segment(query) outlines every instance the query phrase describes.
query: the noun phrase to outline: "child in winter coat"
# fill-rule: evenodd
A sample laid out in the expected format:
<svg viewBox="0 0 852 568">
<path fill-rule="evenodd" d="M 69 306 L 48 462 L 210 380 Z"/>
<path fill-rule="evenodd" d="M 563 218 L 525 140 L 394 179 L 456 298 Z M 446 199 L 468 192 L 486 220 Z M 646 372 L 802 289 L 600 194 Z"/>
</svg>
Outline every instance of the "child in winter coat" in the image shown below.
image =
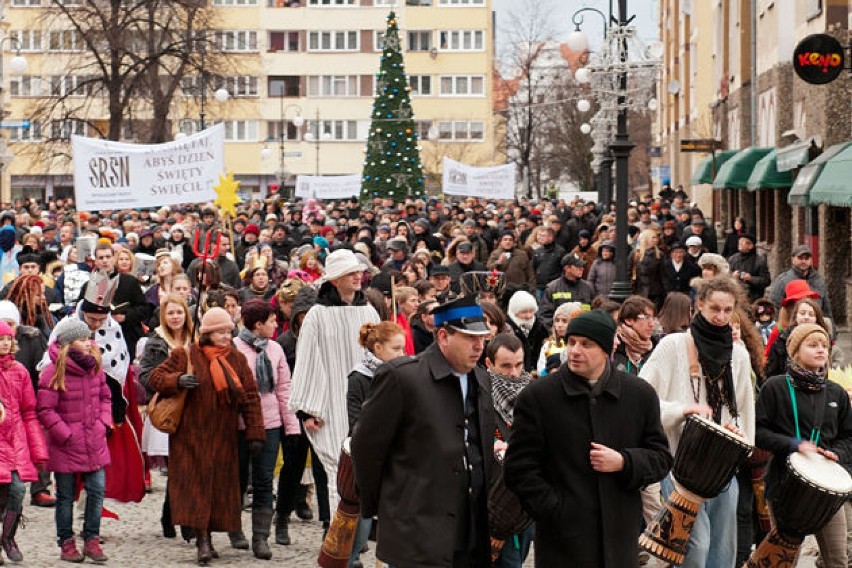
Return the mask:
<svg viewBox="0 0 852 568">
<path fill-rule="evenodd" d="M 15 541 L 15 535 L 20 522 L 23 500 L 26 490 L 25 482 L 38 481 L 38 468 L 42 468 L 48 460 L 48 452 L 36 412 L 36 399 L 29 373 L 23 365 L 14 359 L 15 344 L 13 331 L 7 323 L 0 321 L 0 399 L 6 411 L 6 419 L 0 423 L 0 511 L 2 515 L 2 547 L 7 557 L 14 562 L 22 562 L 23 556 Z"/>
<path fill-rule="evenodd" d="M 56 340 L 48 348 L 50 362 L 41 373 L 38 394 L 38 416 L 48 435 L 49 459 L 48 468 L 55 473 L 57 491 L 56 526 L 62 561 L 81 562 L 86 555 L 96 562 L 103 562 L 107 560 L 100 546 L 99 532 L 102 506 L 105 490 L 105 467 L 110 461 L 106 437 L 112 427 L 112 411 L 110 390 L 101 366 L 99 349 L 90 339 L 89 325 L 77 318 L 65 318 L 54 329 Z M 73 505 L 77 474 L 81 475 L 87 496 L 83 527 L 84 549 L 82 554 L 78 551 L 73 530 Z"/>
</svg>

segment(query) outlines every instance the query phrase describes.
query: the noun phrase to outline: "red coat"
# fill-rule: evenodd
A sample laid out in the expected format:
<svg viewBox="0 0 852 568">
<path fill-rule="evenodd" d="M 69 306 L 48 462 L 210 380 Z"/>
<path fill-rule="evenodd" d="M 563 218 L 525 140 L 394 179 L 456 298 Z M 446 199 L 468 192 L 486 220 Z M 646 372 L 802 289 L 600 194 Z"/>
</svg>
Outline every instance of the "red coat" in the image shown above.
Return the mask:
<svg viewBox="0 0 852 568">
<path fill-rule="evenodd" d="M 34 464 L 45 464 L 48 459 L 48 452 L 36 411 L 36 399 L 28 371 L 21 363 L 11 360 L 6 368 L 0 369 L 0 399 L 5 407 L 6 417 L 0 424 L 0 483 L 6 484 L 11 482 L 11 472 L 16 470 L 22 482 L 37 481 L 38 472 Z"/>
<path fill-rule="evenodd" d="M 414 343 L 412 330 L 408 319 L 403 313 L 397 314 L 396 323 L 403 328 L 405 336 L 405 355 L 415 355 L 416 351 Z"/>
</svg>

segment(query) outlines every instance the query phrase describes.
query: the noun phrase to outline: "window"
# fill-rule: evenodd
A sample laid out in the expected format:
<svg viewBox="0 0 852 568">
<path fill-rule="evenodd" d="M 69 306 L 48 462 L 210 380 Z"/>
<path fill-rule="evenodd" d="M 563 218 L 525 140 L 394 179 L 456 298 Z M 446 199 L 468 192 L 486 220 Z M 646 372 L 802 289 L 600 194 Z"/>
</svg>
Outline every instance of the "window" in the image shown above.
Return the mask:
<svg viewBox="0 0 852 568">
<path fill-rule="evenodd" d="M 451 31 L 440 31 L 440 49 L 447 51 L 482 51 L 484 48 L 484 32 L 481 30 L 455 30 Z"/>
<path fill-rule="evenodd" d="M 409 75 L 409 84 L 411 88 L 410 95 L 413 96 L 427 96 L 432 95 L 431 76 L 427 75 Z"/>
<path fill-rule="evenodd" d="M 74 30 L 63 30 L 59 31 L 51 31 L 49 35 L 49 43 L 48 47 L 49 51 L 82 51 L 85 46 L 82 37 Z"/>
<path fill-rule="evenodd" d="M 83 136 L 86 132 L 86 126 L 84 122 L 72 119 L 67 119 L 63 120 L 55 120 L 51 122 L 51 138 L 64 140 L 69 139 L 73 135 Z"/>
<path fill-rule="evenodd" d="M 353 120 L 322 120 L 318 122 L 314 120 L 307 123 L 307 132 L 311 134 L 317 140 L 318 124 L 322 132 L 320 140 L 347 141 L 354 141 L 359 139 L 358 134 L 357 121 Z"/>
<path fill-rule="evenodd" d="M 94 88 L 94 80 L 91 76 L 77 75 L 56 75 L 49 77 L 50 92 L 50 96 L 88 96 L 92 95 Z"/>
<path fill-rule="evenodd" d="M 22 7 L 41 6 L 41 0 L 11 0 L 11 7 Z"/>
<path fill-rule="evenodd" d="M 286 130 L 283 125 L 285 123 L 277 119 L 277 121 L 267 121 L 267 139 L 274 140 L 281 140 L 282 129 L 284 129 L 284 141 L 297 141 L 301 139 L 300 132 L 298 128 L 293 123 L 291 119 L 286 121 Z"/>
<path fill-rule="evenodd" d="M 192 119 L 181 119 L 178 124 L 178 131 L 183 134 L 190 135 L 200 132 L 200 125 L 199 121 Z"/>
<path fill-rule="evenodd" d="M 358 6 L 358 0 L 308 0 L 307 5 L 310 7 L 335 7 Z"/>
<path fill-rule="evenodd" d="M 408 51 L 429 51 L 432 47 L 432 31 L 409 31 L 407 34 L 407 45 Z"/>
<path fill-rule="evenodd" d="M 428 141 L 430 140 L 429 136 L 429 132 L 433 125 L 433 121 L 429 120 L 417 120 L 416 125 L 418 137 L 419 140 Z"/>
<path fill-rule="evenodd" d="M 385 31 L 374 31 L 374 45 L 373 47 L 374 51 L 379 52 L 383 51 L 384 47 L 384 37 Z"/>
<path fill-rule="evenodd" d="M 213 89 L 216 90 L 222 88 L 226 89 L 231 97 L 254 97 L 258 96 L 258 78 L 255 76 L 227 76 L 223 77 L 216 77 L 213 82 Z"/>
<path fill-rule="evenodd" d="M 15 47 L 19 47 L 22 52 L 35 52 L 42 51 L 42 36 L 40 30 L 14 30 L 10 32 L 10 36 L 15 37 L 18 42 L 11 42 Z"/>
<path fill-rule="evenodd" d="M 359 33 L 356 31 L 310 31 L 308 37 L 308 51 L 359 51 Z"/>
<path fill-rule="evenodd" d="M 461 142 L 472 141 L 480 141 L 484 140 L 484 122 L 478 121 L 443 121 L 438 123 L 438 136 L 440 140 Z"/>
<path fill-rule="evenodd" d="M 300 52 L 300 47 L 299 32 L 293 31 L 274 31 L 269 33 L 269 45 L 268 50 L 271 52 L 283 51 L 296 52 Z"/>
<path fill-rule="evenodd" d="M 298 97 L 300 92 L 300 76 L 268 76 L 268 88 L 267 97 Z"/>
<path fill-rule="evenodd" d="M 42 77 L 33 75 L 24 75 L 10 78 L 10 96 L 15 97 L 27 97 L 42 96 L 44 93 L 44 82 Z"/>
<path fill-rule="evenodd" d="M 406 5 L 409 6 L 431 6 L 432 4 L 432 0 L 406 0 Z"/>
<path fill-rule="evenodd" d="M 248 52 L 257 51 L 258 47 L 257 40 L 257 32 L 246 30 L 232 30 L 228 31 L 216 31 L 213 35 L 213 42 L 220 51 L 227 52 Z"/>
<path fill-rule="evenodd" d="M 247 141 L 254 142 L 258 140 L 258 121 L 252 120 L 232 120 L 223 122 L 225 129 L 225 140 L 230 142 L 243 141 Z"/>
<path fill-rule="evenodd" d="M 258 5 L 258 0 L 212 0 L 211 5 L 214 6 L 254 6 Z"/>
<path fill-rule="evenodd" d="M 478 75 L 469 76 L 465 75 L 453 75 L 449 76 L 441 76 L 440 81 L 440 96 L 480 96 L 484 95 L 484 76 Z"/>
<path fill-rule="evenodd" d="M 376 6 L 383 6 L 392 7 L 397 5 L 397 0 L 374 0 L 373 5 Z"/>
<path fill-rule="evenodd" d="M 325 97 L 355 97 L 359 96 L 359 76 L 355 75 L 333 76 L 308 76 L 308 96 L 314 97 L 318 96 Z"/>
<path fill-rule="evenodd" d="M 31 121 L 29 128 L 18 127 L 9 129 L 9 137 L 11 142 L 34 142 L 42 140 L 41 124 L 37 121 Z"/>
<path fill-rule="evenodd" d="M 438 0 L 438 6 L 447 7 L 454 7 L 459 6 L 463 7 L 470 6 L 484 6 L 484 0 Z"/>
</svg>

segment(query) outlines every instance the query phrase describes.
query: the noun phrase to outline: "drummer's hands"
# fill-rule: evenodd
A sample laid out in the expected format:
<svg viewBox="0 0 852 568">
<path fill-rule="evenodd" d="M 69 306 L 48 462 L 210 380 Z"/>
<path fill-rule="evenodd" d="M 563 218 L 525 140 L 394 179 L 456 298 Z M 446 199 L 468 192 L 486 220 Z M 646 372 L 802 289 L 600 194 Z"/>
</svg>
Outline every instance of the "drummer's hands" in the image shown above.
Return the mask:
<svg viewBox="0 0 852 568">
<path fill-rule="evenodd" d="M 712 416 L 712 409 L 708 405 L 697 403 L 686 407 L 683 412 L 684 417 L 695 414 L 708 419 Z"/>
<path fill-rule="evenodd" d="M 744 438 L 746 437 L 743 431 L 738 428 L 735 424 L 731 423 L 726 423 L 725 425 L 724 423 L 724 428 L 737 435 Z"/>
<path fill-rule="evenodd" d="M 591 442 L 590 461 L 592 466 L 595 471 L 605 473 L 609 473 L 621 471 L 624 467 L 624 459 L 621 453 L 606 446 Z"/>
<path fill-rule="evenodd" d="M 838 456 L 833 452 L 816 446 L 813 442 L 807 441 L 801 441 L 798 446 L 798 452 L 806 455 L 812 453 L 817 453 L 832 461 L 838 461 Z"/>
</svg>

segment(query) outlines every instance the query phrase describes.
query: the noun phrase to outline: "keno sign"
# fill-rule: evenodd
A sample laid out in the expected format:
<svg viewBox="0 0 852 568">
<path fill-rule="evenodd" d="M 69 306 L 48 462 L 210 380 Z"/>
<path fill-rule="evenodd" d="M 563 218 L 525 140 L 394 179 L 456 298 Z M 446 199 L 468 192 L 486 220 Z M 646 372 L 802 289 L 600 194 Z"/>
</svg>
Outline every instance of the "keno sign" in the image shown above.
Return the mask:
<svg viewBox="0 0 852 568">
<path fill-rule="evenodd" d="M 78 211 L 90 211 L 154 207 L 206 202 L 217 199 L 213 188 L 224 169 L 224 126 L 219 124 L 181 140 L 162 144 L 139 145 L 78 136 L 72 136 L 75 196 Z"/>
<path fill-rule="evenodd" d="M 845 68 L 845 61 L 844 48 L 839 41 L 832 36 L 825 34 L 813 34 L 803 39 L 796 47 L 793 57 L 793 67 L 798 76 L 807 83 L 814 84 L 826 84 L 835 80 Z"/>
</svg>

